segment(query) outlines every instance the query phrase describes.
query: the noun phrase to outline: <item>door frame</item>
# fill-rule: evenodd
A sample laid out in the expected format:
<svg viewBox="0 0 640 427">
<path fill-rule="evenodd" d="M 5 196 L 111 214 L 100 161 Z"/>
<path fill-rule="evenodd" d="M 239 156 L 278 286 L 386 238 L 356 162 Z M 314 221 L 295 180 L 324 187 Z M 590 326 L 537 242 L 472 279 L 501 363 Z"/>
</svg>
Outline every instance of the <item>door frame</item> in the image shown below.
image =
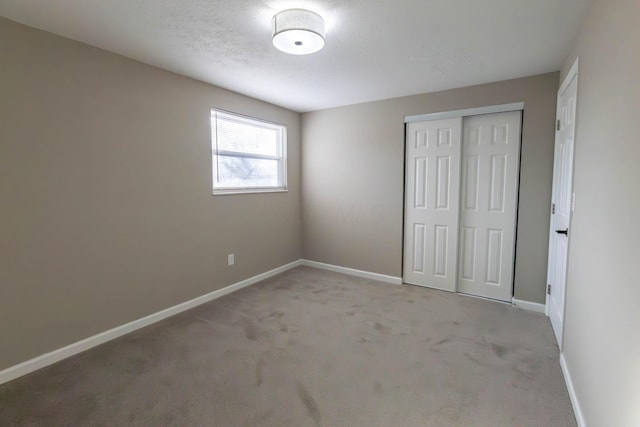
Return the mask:
<svg viewBox="0 0 640 427">
<path fill-rule="evenodd" d="M 402 265 L 401 279 L 403 284 L 405 275 L 404 269 L 405 245 L 406 244 L 405 237 L 407 219 L 406 204 L 406 195 L 407 155 L 407 139 L 406 131 L 408 123 L 456 118 L 464 119 L 464 117 L 489 114 L 517 111 L 521 111 L 521 120 L 523 120 L 525 107 L 525 102 L 515 102 L 517 103 L 502 104 L 464 109 L 454 110 L 432 113 L 405 116 L 404 121 L 405 125 L 404 150 L 404 157 L 403 161 L 404 165 L 403 200 L 403 217 L 402 240 L 402 255 L 401 259 Z M 519 182 L 517 191 L 518 199 L 516 206 L 516 222 L 515 239 L 514 243 L 517 244 L 517 229 L 519 205 Z M 515 284 L 515 270 L 511 280 L 511 288 L 513 295 Z M 519 150 L 520 153 L 518 161 L 521 163 L 522 146 Z M 522 138 L 523 128 L 521 128 L 520 135 L 520 144 L 522 144 Z M 457 282 L 457 258 L 456 260 L 455 276 Z M 517 251 L 514 251 L 514 265 L 517 253 Z M 489 299 L 492 301 L 503 302 L 497 300 Z M 457 286 L 454 292 L 458 293 Z M 490 299 L 478 296 L 477 298 Z M 518 174 L 520 177 L 520 169 Z"/>
<path fill-rule="evenodd" d="M 518 103 L 513 103 L 479 107 L 466 109 L 453 110 L 440 112 L 416 115 L 405 116 L 404 123 L 406 123 L 437 120 L 444 119 L 480 115 L 516 111 L 523 111 L 525 106 L 525 102 L 516 102 Z"/>
<path fill-rule="evenodd" d="M 560 97 L 568 88 L 574 79 L 578 79 L 579 75 L 579 58 L 576 59 L 563 81 L 558 91 L 556 105 L 557 110 L 560 104 Z M 571 185 L 570 191 L 572 199 L 572 203 L 569 221 L 569 227 L 571 223 L 575 206 L 574 180 L 575 166 L 575 150 L 577 139 L 577 134 L 576 129 L 578 110 L 577 112 L 577 101 L 575 115 L 573 122 L 574 147 L 571 160 L 573 164 L 572 170 Z M 545 286 L 545 316 L 550 317 L 550 296 Z M 553 227 L 553 214 L 550 207 L 549 238 L 549 247 L 548 254 L 550 253 L 552 232 L 554 232 Z M 566 307 L 566 299 L 567 277 L 565 277 L 565 283 L 563 291 L 563 304 L 562 311 L 564 320 Z M 568 276 L 569 255 L 570 251 L 571 233 L 567 237 L 567 246 L 566 273 Z M 563 320 L 561 334 L 558 345 L 561 351 L 564 340 L 564 329 L 565 323 Z M 556 131 L 554 145 L 554 154 L 555 152 L 555 146 L 560 132 Z M 547 281 L 547 286 L 549 286 L 549 273 L 550 265 L 548 262 Z M 576 91 L 576 98 L 577 100 L 579 87 Z M 552 193 L 551 204 L 553 201 L 554 193 Z M 556 120 L 558 120 L 557 115 L 559 111 L 556 111 Z M 552 183 L 552 189 L 556 187 Z M 554 165 L 554 176 L 555 174 L 555 163 Z"/>
</svg>

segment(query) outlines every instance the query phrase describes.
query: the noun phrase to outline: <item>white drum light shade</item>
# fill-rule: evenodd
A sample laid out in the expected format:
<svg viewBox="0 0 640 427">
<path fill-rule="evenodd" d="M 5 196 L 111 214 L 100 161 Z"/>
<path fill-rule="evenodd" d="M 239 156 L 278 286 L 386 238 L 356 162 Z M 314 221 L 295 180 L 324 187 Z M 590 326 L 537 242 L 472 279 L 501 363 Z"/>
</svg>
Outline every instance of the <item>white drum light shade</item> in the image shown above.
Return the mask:
<svg viewBox="0 0 640 427">
<path fill-rule="evenodd" d="M 272 37 L 273 45 L 278 49 L 286 53 L 296 55 L 303 55 L 315 53 L 323 48 L 325 43 L 324 38 L 324 21 L 321 16 L 313 12 L 302 9 L 288 9 L 275 14 L 272 20 Z"/>
</svg>

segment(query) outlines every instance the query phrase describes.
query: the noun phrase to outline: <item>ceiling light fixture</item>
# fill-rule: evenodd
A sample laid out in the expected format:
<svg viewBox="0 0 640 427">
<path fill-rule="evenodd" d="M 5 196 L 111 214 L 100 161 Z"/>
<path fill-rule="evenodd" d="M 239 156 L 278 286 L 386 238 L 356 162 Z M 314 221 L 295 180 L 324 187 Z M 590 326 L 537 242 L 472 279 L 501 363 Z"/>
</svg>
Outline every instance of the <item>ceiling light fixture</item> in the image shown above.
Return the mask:
<svg viewBox="0 0 640 427">
<path fill-rule="evenodd" d="M 302 9 L 289 9 L 280 12 L 273 16 L 272 23 L 272 41 L 274 46 L 278 49 L 286 53 L 296 55 L 305 55 L 317 52 L 323 48 L 325 43 L 324 36 L 324 21 L 321 16 L 313 12 Z"/>
</svg>

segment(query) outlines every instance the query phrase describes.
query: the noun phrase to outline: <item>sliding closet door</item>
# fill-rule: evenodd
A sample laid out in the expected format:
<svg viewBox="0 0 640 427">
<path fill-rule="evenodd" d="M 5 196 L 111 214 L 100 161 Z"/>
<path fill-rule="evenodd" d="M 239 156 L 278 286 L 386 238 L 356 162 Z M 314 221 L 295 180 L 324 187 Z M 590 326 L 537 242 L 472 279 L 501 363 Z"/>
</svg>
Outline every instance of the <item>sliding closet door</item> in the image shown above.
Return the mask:
<svg viewBox="0 0 640 427">
<path fill-rule="evenodd" d="M 521 111 L 510 112 L 468 117 L 464 118 L 462 169 L 462 180 L 458 277 L 458 292 L 466 293 L 510 302 L 512 298 L 518 184 L 519 174 L 519 159 L 521 132 Z"/>
<path fill-rule="evenodd" d="M 462 118 L 456 118 L 407 124 L 406 145 L 407 154 L 406 173 L 404 266 L 404 282 L 417 285 L 425 286 L 452 291 L 456 291 L 456 268 L 458 233 L 459 196 L 460 180 L 460 161 Z"/>
</svg>

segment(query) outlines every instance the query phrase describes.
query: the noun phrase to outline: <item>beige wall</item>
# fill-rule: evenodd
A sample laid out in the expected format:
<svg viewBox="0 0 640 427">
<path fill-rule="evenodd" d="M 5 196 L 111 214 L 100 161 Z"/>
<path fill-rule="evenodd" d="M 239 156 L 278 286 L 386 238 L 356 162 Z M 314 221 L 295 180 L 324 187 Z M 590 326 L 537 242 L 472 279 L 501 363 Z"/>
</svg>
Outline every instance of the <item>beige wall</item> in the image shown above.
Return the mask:
<svg viewBox="0 0 640 427">
<path fill-rule="evenodd" d="M 300 150 L 300 118 L 298 114 L 0 18 L 0 338 L 0 369 L 300 258 L 301 249 Z M 213 106 L 286 124 L 288 128 L 289 192 L 279 194 L 211 196 L 209 108 Z M 227 253 L 236 253 L 236 266 L 226 267 Z"/>
<path fill-rule="evenodd" d="M 515 293 L 516 298 L 544 304 L 547 260 L 550 195 L 552 174 L 556 94 L 558 87 L 558 73 L 531 77 L 428 94 L 393 99 L 307 113 L 303 115 L 303 230 L 304 256 L 309 259 L 394 276 L 401 276 L 403 207 L 404 139 L 404 116 L 524 101 L 525 107 L 524 116 Z"/>
<path fill-rule="evenodd" d="M 563 353 L 588 427 L 607 426 L 628 427 L 640 425 L 640 215 L 640 198 L 637 193 L 640 178 L 640 78 L 640 3 L 636 0 L 597 0 L 581 31 L 573 53 L 565 64 L 563 76 L 579 54 L 579 72 L 574 181 L 576 208 L 572 222 L 566 304 Z"/>
</svg>

